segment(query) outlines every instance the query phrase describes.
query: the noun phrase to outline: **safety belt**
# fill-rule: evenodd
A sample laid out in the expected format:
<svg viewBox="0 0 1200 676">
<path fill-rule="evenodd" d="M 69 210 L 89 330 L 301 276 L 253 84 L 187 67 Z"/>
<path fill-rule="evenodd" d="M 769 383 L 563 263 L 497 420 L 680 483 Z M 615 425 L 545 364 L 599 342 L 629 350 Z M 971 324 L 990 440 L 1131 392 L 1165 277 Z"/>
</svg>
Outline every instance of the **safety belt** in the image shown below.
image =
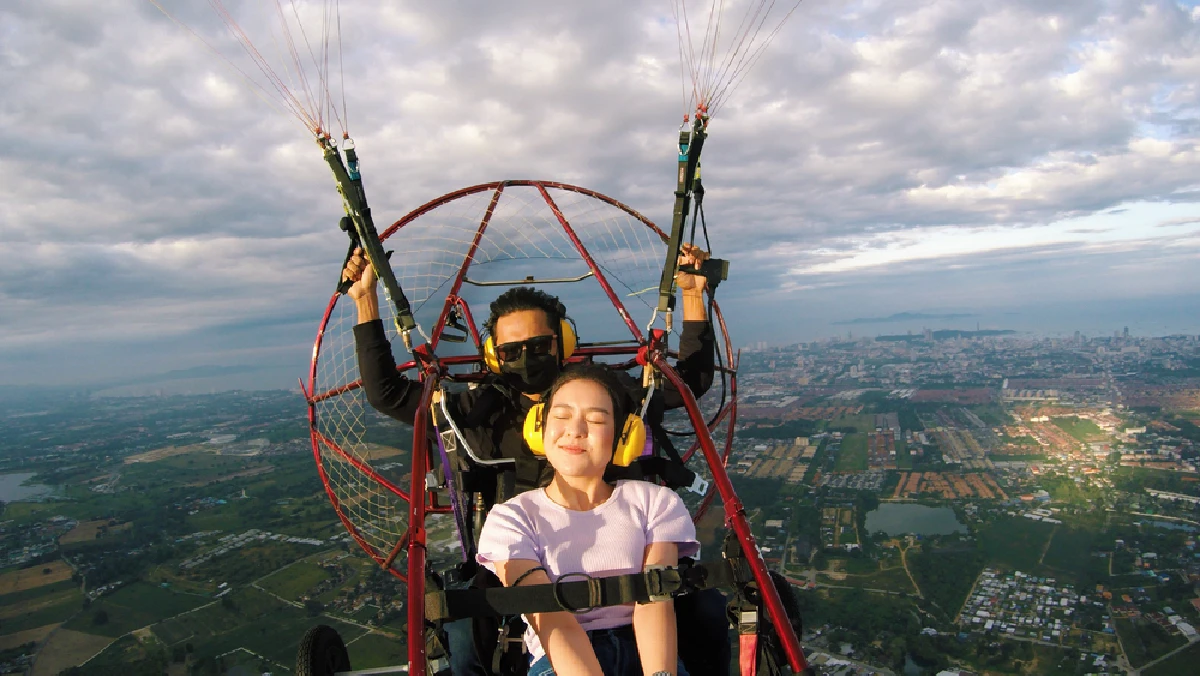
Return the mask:
<svg viewBox="0 0 1200 676">
<path fill-rule="evenodd" d="M 580 612 L 594 608 L 636 603 L 645 603 L 669 600 L 678 595 L 707 588 L 732 586 L 737 584 L 732 567 L 723 562 L 705 565 L 682 559 L 679 566 L 652 566 L 640 573 L 603 577 L 595 577 L 582 573 L 567 574 L 550 584 L 490 588 L 436 589 L 427 592 L 425 600 L 426 619 L 435 622 L 485 616 L 505 616 L 521 614 L 565 611 Z"/>
</svg>

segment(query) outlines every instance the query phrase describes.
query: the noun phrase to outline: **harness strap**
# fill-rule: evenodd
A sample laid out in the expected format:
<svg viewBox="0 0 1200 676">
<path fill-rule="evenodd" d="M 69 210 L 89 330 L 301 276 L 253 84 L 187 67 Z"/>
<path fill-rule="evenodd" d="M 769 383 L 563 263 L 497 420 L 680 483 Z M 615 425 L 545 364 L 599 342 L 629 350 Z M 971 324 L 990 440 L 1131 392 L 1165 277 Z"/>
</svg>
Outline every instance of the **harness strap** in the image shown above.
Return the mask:
<svg viewBox="0 0 1200 676">
<path fill-rule="evenodd" d="M 629 480 L 660 480 L 669 488 L 675 490 L 683 488 L 689 488 L 696 484 L 697 474 L 685 466 L 681 462 L 667 457 L 655 456 L 645 456 L 638 459 L 627 467 L 619 467 L 611 464 L 606 470 L 604 477 L 606 481 Z"/>
<path fill-rule="evenodd" d="M 568 611 L 577 613 L 595 608 L 634 603 L 646 603 L 668 600 L 680 594 L 702 589 L 736 584 L 733 570 L 727 565 L 701 565 L 685 559 L 678 567 L 650 567 L 640 573 L 603 577 L 594 577 L 581 573 L 568 574 L 549 584 L 509 587 L 432 590 L 426 593 L 425 604 L 426 619 L 434 622 L 486 616 L 499 617 L 529 613 Z"/>
</svg>

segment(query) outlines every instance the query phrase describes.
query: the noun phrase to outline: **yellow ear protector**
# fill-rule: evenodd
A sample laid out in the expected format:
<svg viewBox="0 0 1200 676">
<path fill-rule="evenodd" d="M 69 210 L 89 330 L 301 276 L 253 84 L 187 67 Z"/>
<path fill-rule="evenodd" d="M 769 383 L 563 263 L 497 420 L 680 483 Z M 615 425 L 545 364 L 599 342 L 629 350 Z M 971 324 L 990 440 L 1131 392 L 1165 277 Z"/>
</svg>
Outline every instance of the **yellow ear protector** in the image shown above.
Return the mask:
<svg viewBox="0 0 1200 676">
<path fill-rule="evenodd" d="M 560 340 L 560 361 L 566 361 L 574 352 L 577 345 L 577 337 L 573 325 L 569 319 L 563 318 L 560 322 L 558 335 Z M 483 360 L 488 369 L 494 373 L 500 373 L 501 362 L 496 353 L 494 337 L 488 336 L 483 345 Z"/>
<path fill-rule="evenodd" d="M 646 440 L 646 431 L 644 423 L 638 415 L 630 413 L 627 417 L 613 455 L 612 462 L 615 466 L 627 467 L 643 454 Z M 544 403 L 535 405 L 526 416 L 523 427 L 523 436 L 532 453 L 538 456 L 546 456 L 543 437 L 544 427 Z"/>
</svg>

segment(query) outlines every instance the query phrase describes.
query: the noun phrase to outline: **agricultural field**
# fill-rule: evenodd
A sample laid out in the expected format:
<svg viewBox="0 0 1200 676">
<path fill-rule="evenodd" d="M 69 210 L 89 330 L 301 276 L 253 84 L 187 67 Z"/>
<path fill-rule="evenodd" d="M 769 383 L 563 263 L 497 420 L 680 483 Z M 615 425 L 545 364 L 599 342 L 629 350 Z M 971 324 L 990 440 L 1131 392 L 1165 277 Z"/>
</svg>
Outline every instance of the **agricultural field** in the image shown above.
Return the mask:
<svg viewBox="0 0 1200 676">
<path fill-rule="evenodd" d="M 1051 419 L 1052 423 L 1077 440 L 1084 443 L 1106 440 L 1110 437 L 1092 421 L 1073 417 L 1056 417 Z"/>
<path fill-rule="evenodd" d="M 859 414 L 855 415 L 847 415 L 833 420 L 828 423 L 827 429 L 832 431 L 853 429 L 859 434 L 865 434 L 875 432 L 875 418 L 874 414 Z"/>
<path fill-rule="evenodd" d="M 59 538 L 60 545 L 66 545 L 91 542 L 109 535 L 114 535 L 129 529 L 132 524 L 128 522 L 119 524 L 107 519 L 79 522 L 76 527 Z"/>
<path fill-rule="evenodd" d="M 1193 676 L 1196 671 L 1196 665 L 1200 658 L 1200 642 L 1197 642 L 1176 654 L 1142 671 L 1143 676 Z"/>
<path fill-rule="evenodd" d="M 1032 573 L 1039 569 L 1039 560 L 1053 529 L 1053 525 L 1034 521 L 1020 517 L 1003 517 L 979 527 L 980 546 L 990 564 L 1009 570 L 1019 570 Z"/>
<path fill-rule="evenodd" d="M 220 601 L 156 624 L 151 628 L 155 635 L 169 647 L 192 643 L 197 658 L 217 656 L 239 648 L 245 648 L 289 669 L 294 662 L 299 643 L 308 628 L 317 624 L 328 624 L 338 630 L 344 641 L 350 642 L 367 631 L 327 616 L 309 616 L 302 610 L 276 600 L 265 593 L 254 589 L 242 589 L 223 597 Z"/>
<path fill-rule="evenodd" d="M 319 583 L 330 578 L 329 574 L 322 568 L 312 563 L 304 562 L 298 562 L 258 582 L 260 587 L 285 599 L 295 601 Z"/>
<path fill-rule="evenodd" d="M 902 470 L 911 470 L 913 467 L 913 460 L 907 444 L 903 439 L 896 439 L 896 468 Z"/>
<path fill-rule="evenodd" d="M 112 643 L 113 638 L 100 636 L 60 628 L 43 647 L 33 670 L 31 676 L 53 676 L 70 667 L 78 665 L 99 653 Z"/>
<path fill-rule="evenodd" d="M 349 643 L 348 650 L 352 669 L 368 669 L 395 665 L 407 662 L 407 644 L 405 640 L 373 633 L 367 633 Z"/>
<path fill-rule="evenodd" d="M 1096 538 L 1096 534 L 1089 531 L 1060 527 L 1055 532 L 1052 540 L 1043 560 L 1045 565 L 1073 575 L 1081 573 L 1089 567 L 1095 559 L 1091 554 L 1093 542 Z"/>
<path fill-rule="evenodd" d="M 48 626 L 61 623 L 79 612 L 82 606 L 83 594 L 74 583 L 67 579 L 35 587 L 23 583 L 16 585 L 26 587 L 21 591 L 0 596 L 0 636 L 10 636 L 43 629 Z M 38 566 L 33 569 L 39 573 L 46 566 Z M 44 575 L 45 578 L 58 577 L 54 575 Z"/>
<path fill-rule="evenodd" d="M 843 438 L 834 469 L 835 472 L 851 472 L 866 471 L 868 467 L 867 449 L 868 445 L 867 435 L 862 433 L 848 434 Z"/>
<path fill-rule="evenodd" d="M 176 593 L 144 582 L 139 582 L 122 588 L 91 603 L 89 607 L 66 624 L 64 628 L 101 636 L 116 637 L 192 609 L 211 601 L 207 598 Z"/>
<path fill-rule="evenodd" d="M 65 563 L 61 561 L 52 562 L 6 573 L 0 575 L 0 596 L 37 588 L 71 579 L 72 569 Z"/>
<path fill-rule="evenodd" d="M 1131 665 L 1138 668 L 1184 645 L 1187 641 L 1181 636 L 1171 636 L 1163 628 L 1152 622 L 1140 620 L 1121 619 L 1115 621 L 1117 631 Z"/>
<path fill-rule="evenodd" d="M 241 477 L 248 477 L 272 471 L 275 467 L 271 462 L 251 456 L 220 455 L 209 452 L 194 452 L 185 454 L 169 456 L 153 462 L 142 462 L 123 466 L 121 485 L 143 488 L 166 484 L 175 485 L 182 484 L 189 487 L 203 487 Z"/>
</svg>

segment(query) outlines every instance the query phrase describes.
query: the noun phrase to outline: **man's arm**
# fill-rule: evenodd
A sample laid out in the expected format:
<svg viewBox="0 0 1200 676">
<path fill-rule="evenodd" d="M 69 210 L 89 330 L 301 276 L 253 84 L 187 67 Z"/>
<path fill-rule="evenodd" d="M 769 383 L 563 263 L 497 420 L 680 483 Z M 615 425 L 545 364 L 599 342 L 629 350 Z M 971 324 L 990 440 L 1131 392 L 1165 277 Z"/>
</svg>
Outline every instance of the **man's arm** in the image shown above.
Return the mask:
<svg viewBox="0 0 1200 676">
<path fill-rule="evenodd" d="M 633 624 L 636 641 L 644 675 L 663 671 L 676 674 L 678 654 L 675 611 L 673 600 L 634 605 Z M 657 542 L 646 546 L 643 569 L 650 565 L 666 565 L 673 566 L 678 564 L 678 546 L 671 542 Z"/>
<path fill-rule="evenodd" d="M 369 404 L 378 411 L 403 422 L 413 425 L 420 397 L 420 387 L 398 371 L 380 318 L 375 272 L 363 256 L 361 249 L 356 249 L 344 269 L 342 279 L 355 281 L 346 293 L 355 301 L 359 323 L 353 328 L 359 369 L 363 390 Z"/>
<path fill-rule="evenodd" d="M 677 276 L 677 286 L 681 289 L 683 309 L 683 325 L 675 369 L 696 398 L 701 397 L 712 385 L 715 373 L 715 335 L 708 319 L 705 297 L 706 281 L 702 276 L 680 272 Z M 684 266 L 699 267 L 701 260 L 707 255 L 692 244 L 684 244 L 681 249 L 680 264 Z M 667 409 L 683 407 L 683 398 L 669 381 L 664 387 L 664 404 Z"/>
<path fill-rule="evenodd" d="M 589 676 L 604 676 L 588 637 L 576 618 L 568 611 L 526 614 L 526 618 L 538 637 L 557 674 L 579 674 Z M 496 573 L 505 586 L 512 586 L 520 577 L 520 585 L 550 584 L 551 580 L 544 570 L 533 570 L 541 566 L 539 561 L 528 559 L 513 559 L 496 562 Z"/>
</svg>

